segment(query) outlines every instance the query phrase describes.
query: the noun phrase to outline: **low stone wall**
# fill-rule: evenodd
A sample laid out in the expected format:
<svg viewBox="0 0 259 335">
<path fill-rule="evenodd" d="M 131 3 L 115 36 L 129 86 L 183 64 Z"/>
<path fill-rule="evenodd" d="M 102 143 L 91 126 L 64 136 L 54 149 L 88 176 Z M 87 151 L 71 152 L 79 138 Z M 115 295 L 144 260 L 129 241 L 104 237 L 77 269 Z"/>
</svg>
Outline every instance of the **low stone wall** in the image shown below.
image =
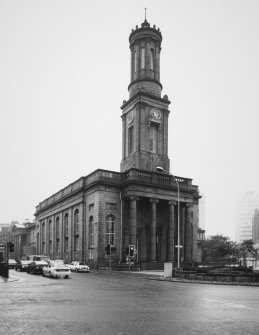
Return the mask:
<svg viewBox="0 0 259 335">
<path fill-rule="evenodd" d="M 173 277 L 181 279 L 193 280 L 198 281 L 208 281 L 229 282 L 242 282 L 255 283 L 259 283 L 259 274 L 257 273 L 238 274 L 236 273 L 232 274 L 230 273 L 198 273 L 192 272 L 178 271 L 180 272 L 174 272 Z"/>
<path fill-rule="evenodd" d="M 132 271 L 136 272 L 140 271 L 140 269 L 139 265 L 133 264 L 132 263 L 129 267 L 129 264 L 112 264 L 111 267 L 108 265 L 101 265 L 99 266 L 99 270 L 109 270 L 111 268 L 112 271 Z"/>
</svg>

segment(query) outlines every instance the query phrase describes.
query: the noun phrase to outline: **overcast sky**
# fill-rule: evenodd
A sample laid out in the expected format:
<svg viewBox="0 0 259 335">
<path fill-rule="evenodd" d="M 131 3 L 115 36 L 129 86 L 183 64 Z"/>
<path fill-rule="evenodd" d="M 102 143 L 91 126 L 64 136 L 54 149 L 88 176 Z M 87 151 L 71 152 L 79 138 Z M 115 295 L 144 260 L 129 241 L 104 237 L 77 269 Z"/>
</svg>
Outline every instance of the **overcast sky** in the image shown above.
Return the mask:
<svg viewBox="0 0 259 335">
<path fill-rule="evenodd" d="M 121 158 L 121 107 L 123 99 L 127 100 L 130 69 L 130 56 L 128 38 L 132 28 L 144 21 L 144 8 L 147 7 L 147 20 L 161 29 L 163 37 L 161 56 L 161 82 L 163 86 L 162 95 L 167 94 L 170 100 L 169 153 L 172 173 L 179 176 L 191 178 L 205 196 L 205 223 L 206 235 L 223 234 L 234 238 L 235 208 L 239 195 L 251 190 L 259 194 L 259 153 L 258 148 L 259 104 L 258 100 L 259 76 L 259 0 L 113 0 L 109 1 L 103 0 L 0 0 L 0 111 L 1 115 L 0 132 L 0 224 L 17 220 L 22 223 L 25 219 L 33 220 L 36 205 L 77 179 L 90 173 L 98 168 L 119 171 Z"/>
</svg>

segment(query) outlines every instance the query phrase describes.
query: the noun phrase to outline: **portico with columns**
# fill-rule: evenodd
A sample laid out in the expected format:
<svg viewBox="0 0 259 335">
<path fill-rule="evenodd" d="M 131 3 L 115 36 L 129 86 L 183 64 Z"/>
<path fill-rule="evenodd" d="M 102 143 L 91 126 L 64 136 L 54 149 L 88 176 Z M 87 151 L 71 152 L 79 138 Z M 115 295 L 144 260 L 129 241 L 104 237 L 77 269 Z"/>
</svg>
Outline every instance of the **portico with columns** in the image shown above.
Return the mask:
<svg viewBox="0 0 259 335">
<path fill-rule="evenodd" d="M 141 264 L 141 269 L 156 269 L 163 268 L 164 262 L 174 262 L 176 265 L 177 259 L 178 213 L 177 190 L 173 178 L 169 176 L 165 176 L 159 181 L 160 174 L 150 172 L 150 180 L 148 187 L 144 181 L 141 186 L 142 172 L 132 170 L 131 173 L 135 172 L 135 181 L 131 178 L 132 185 L 125 187 L 122 194 L 123 208 L 122 220 L 123 224 L 123 244 L 125 249 L 127 245 L 135 245 L 137 252 L 136 256 L 134 260 Z M 194 262 L 196 258 L 195 237 L 197 235 L 198 219 L 198 199 L 197 186 L 192 185 L 191 179 L 179 178 L 181 192 L 179 210 L 180 208 L 180 242 L 182 246 L 180 250 L 181 254 L 181 263 L 190 264 Z M 137 181 L 140 183 L 137 186 L 132 184 Z M 150 185 L 153 186 L 151 191 Z"/>
</svg>

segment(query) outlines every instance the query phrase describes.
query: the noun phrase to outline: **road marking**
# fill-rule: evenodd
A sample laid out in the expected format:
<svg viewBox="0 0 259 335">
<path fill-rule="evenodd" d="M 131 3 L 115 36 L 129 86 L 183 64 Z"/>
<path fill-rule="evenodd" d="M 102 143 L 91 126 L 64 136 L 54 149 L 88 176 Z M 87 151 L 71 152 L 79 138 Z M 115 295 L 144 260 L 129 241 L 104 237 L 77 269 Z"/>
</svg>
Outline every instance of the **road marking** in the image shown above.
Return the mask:
<svg viewBox="0 0 259 335">
<path fill-rule="evenodd" d="M 239 308 L 254 309 L 256 308 L 254 308 L 248 307 L 244 305 L 242 305 L 230 303 L 223 301 L 211 299 L 202 298 L 202 300 L 208 301 L 209 302 L 218 303 L 226 305 L 230 307 Z"/>
</svg>

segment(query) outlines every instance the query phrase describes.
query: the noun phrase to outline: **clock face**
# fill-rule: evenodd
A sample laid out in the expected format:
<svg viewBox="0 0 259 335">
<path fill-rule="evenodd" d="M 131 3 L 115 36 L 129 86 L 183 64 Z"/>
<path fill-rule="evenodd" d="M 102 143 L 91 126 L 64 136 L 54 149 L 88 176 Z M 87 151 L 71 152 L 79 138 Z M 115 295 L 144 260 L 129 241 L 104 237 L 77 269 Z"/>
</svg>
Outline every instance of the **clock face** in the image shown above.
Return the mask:
<svg viewBox="0 0 259 335">
<path fill-rule="evenodd" d="M 132 122 L 134 118 L 134 116 L 133 111 L 130 111 L 127 116 L 127 122 L 128 124 L 132 123 Z"/>
<path fill-rule="evenodd" d="M 151 110 L 151 114 L 153 118 L 157 120 L 161 118 L 161 113 L 158 109 L 154 108 Z"/>
</svg>

